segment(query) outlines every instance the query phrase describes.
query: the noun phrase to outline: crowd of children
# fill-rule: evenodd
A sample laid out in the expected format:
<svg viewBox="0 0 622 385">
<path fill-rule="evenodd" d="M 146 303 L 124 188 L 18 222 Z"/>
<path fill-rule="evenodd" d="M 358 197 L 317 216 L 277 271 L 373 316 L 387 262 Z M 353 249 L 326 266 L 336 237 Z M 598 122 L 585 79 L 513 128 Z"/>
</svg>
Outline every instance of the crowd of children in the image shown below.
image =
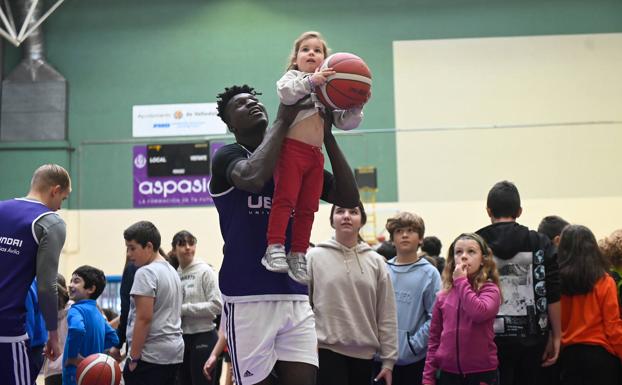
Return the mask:
<svg viewBox="0 0 622 385">
<path fill-rule="evenodd" d="M 308 252 L 309 300 L 315 314 L 319 352 L 318 385 L 375 383 L 402 384 L 618 384 L 621 378 L 622 336 L 619 301 L 622 229 L 598 242 L 587 227 L 570 224 L 558 216 L 544 217 L 536 233 L 515 222 L 522 212 L 517 187 L 506 181 L 495 184 L 488 195 L 487 208 L 492 224 L 474 233 L 461 234 L 450 244 L 441 277 L 428 252 L 418 251 L 424 240 L 425 225 L 421 216 L 403 211 L 387 220 L 386 228 L 396 254 L 387 261 L 361 240 L 357 233 L 365 223 L 365 207 L 345 208 L 333 206 L 330 219 L 336 237 L 318 245 Z M 214 320 L 222 310 L 216 276 L 210 266 L 193 258 L 197 238 L 185 230 L 174 235 L 172 246 L 179 274 L 161 253 L 159 232 L 152 223 L 143 221 L 130 226 L 124 233 L 129 261 L 137 270 L 129 293 L 131 300 L 127 326 L 128 344 L 124 373 L 125 384 L 169 383 L 193 384 L 217 382 L 213 370 L 227 345 L 224 330 L 216 334 Z M 119 337 L 95 303 L 106 283 L 103 271 L 91 266 L 81 266 L 73 272 L 66 289 L 63 276 L 58 276 L 59 329 L 64 352 L 60 361 L 45 361 L 45 384 L 76 384 L 76 367 L 85 356 L 119 346 Z M 27 327 L 33 343 L 38 338 L 32 329 L 42 323 L 41 316 L 32 312 Z M 36 280 L 29 291 L 27 308 L 36 309 Z M 31 372 L 35 379 L 41 365 Z"/>
</svg>

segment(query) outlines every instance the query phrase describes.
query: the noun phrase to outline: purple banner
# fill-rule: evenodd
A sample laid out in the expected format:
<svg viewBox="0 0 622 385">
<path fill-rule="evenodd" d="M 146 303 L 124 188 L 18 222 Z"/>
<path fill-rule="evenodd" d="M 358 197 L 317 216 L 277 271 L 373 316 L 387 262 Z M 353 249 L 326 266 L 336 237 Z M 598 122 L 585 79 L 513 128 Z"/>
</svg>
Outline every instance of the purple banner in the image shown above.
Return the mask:
<svg viewBox="0 0 622 385">
<path fill-rule="evenodd" d="M 197 206 L 209 205 L 213 205 L 213 200 L 208 191 L 209 175 L 194 175 L 159 177 L 149 177 L 147 173 L 147 145 L 142 145 L 133 147 L 133 208 L 158 207 Z M 210 145 L 210 159 L 217 150 L 224 145 L 221 143 L 212 143 Z"/>
</svg>

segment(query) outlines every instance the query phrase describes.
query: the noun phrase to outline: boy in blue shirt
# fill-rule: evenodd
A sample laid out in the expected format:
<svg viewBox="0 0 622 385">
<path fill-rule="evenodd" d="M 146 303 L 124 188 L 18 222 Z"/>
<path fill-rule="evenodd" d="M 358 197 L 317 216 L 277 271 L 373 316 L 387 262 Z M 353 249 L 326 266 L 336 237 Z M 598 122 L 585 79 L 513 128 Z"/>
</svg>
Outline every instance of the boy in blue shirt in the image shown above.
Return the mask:
<svg viewBox="0 0 622 385">
<path fill-rule="evenodd" d="M 69 296 L 74 302 L 67 314 L 68 331 L 63 356 L 63 385 L 77 385 L 76 372 L 77 366 L 82 359 L 94 353 L 100 353 L 118 343 L 118 337 L 115 330 L 111 327 L 97 308 L 96 301 L 103 291 L 106 283 L 105 274 L 99 269 L 86 265 L 80 267 L 73 272 L 69 285 Z"/>
<path fill-rule="evenodd" d="M 396 250 L 396 256 L 387 262 L 388 271 L 391 278 L 395 295 L 397 311 L 399 356 L 392 373 L 392 385 L 421 385 L 427 350 L 429 331 L 433 307 L 437 293 L 441 288 L 441 277 L 436 267 L 417 252 L 424 238 L 425 226 L 423 219 L 414 213 L 400 212 L 387 220 L 386 226 Z"/>
</svg>

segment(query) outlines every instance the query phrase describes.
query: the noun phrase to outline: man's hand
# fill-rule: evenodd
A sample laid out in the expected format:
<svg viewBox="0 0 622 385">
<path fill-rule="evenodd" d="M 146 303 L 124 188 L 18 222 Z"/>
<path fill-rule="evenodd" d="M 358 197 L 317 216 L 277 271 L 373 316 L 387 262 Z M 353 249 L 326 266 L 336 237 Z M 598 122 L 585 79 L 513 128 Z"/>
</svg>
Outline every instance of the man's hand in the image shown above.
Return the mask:
<svg viewBox="0 0 622 385">
<path fill-rule="evenodd" d="M 129 371 L 132 372 L 136 369 L 138 363 L 132 361 L 127 363 Z"/>
<path fill-rule="evenodd" d="M 557 360 L 559 355 L 560 347 L 560 341 L 559 337 L 555 337 L 552 332 L 549 334 L 549 338 L 545 349 L 542 358 L 542 362 L 541 367 L 547 367 L 553 365 Z"/>
<path fill-rule="evenodd" d="M 299 101 L 298 103 L 291 105 L 287 105 L 280 103 L 277 113 L 276 119 L 282 121 L 287 127 L 291 126 L 297 115 L 301 111 L 307 109 L 314 108 L 315 105 L 310 96 L 307 96 Z"/>
<path fill-rule="evenodd" d="M 324 138 L 326 139 L 327 136 L 332 136 L 332 128 L 334 121 L 334 117 L 332 111 L 327 108 L 329 107 L 326 107 L 325 112 L 321 114 L 324 122 Z"/>
<path fill-rule="evenodd" d="M 121 352 L 120 354 L 120 349 L 119 349 L 115 347 L 111 347 L 109 351 L 109 355 L 113 357 L 116 361 L 120 362 L 122 359 Z"/>
<path fill-rule="evenodd" d="M 210 355 L 210 356 L 203 366 L 203 373 L 206 378 L 211 381 L 212 379 L 211 372 L 214 368 L 216 364 L 218 358 L 214 355 Z"/>
<path fill-rule="evenodd" d="M 77 367 L 84 358 L 80 355 L 79 355 L 76 357 L 67 359 L 65 363 L 65 366 L 72 366 L 72 365 Z"/>
<path fill-rule="evenodd" d="M 60 348 L 58 335 L 57 330 L 52 331 L 48 331 L 48 340 L 45 346 L 44 351 L 45 356 L 51 361 L 55 361 L 62 353 Z"/>
<path fill-rule="evenodd" d="M 384 379 L 386 385 L 392 385 L 392 370 L 391 370 L 387 368 L 382 368 L 382 369 L 378 375 L 374 378 L 374 382 L 378 382 L 380 379 Z"/>
</svg>

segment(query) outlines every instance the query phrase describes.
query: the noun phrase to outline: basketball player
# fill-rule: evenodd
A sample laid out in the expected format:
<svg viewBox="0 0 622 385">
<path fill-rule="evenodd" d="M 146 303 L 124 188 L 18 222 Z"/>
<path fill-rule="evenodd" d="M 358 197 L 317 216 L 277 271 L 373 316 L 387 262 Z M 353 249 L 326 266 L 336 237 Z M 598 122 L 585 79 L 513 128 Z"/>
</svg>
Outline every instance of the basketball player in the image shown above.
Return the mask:
<svg viewBox="0 0 622 385">
<path fill-rule="evenodd" d="M 3 384 L 29 385 L 36 380 L 30 378 L 28 357 L 26 353 L 27 337 L 25 326 L 25 300 L 27 291 L 36 274 L 38 285 L 39 304 L 48 332 L 48 340 L 45 351 L 49 359 L 56 360 L 60 354 L 60 350 L 57 329 L 57 303 L 56 280 L 60 253 L 65 240 L 66 228 L 64 221 L 55 213 L 71 192 L 71 183 L 69 175 L 63 167 L 53 164 L 47 164 L 38 168 L 32 177 L 30 191 L 26 197 L 0 201 L 0 291 L 0 358 L 0 376 Z"/>
<path fill-rule="evenodd" d="M 271 129 L 267 130 L 268 118 L 265 108 L 258 100 L 253 88 L 245 85 L 228 88 L 218 96 L 218 114 L 235 136 L 236 142 L 223 147 L 215 154 L 212 165 L 212 177 L 209 188 L 220 217 L 221 232 L 225 242 L 223 264 L 220 271 L 219 281 L 224 303 L 223 316 L 236 384 L 240 385 L 263 384 L 274 384 L 277 376 L 280 385 L 314 385 L 318 363 L 315 324 L 307 293 L 307 287 L 292 280 L 289 275 L 271 272 L 262 267 L 261 260 L 267 245 L 266 233 L 274 188 L 272 176 L 284 137 L 297 113 L 308 106 L 281 106 Z M 331 162 L 334 176 L 325 170 L 321 199 L 348 207 L 355 206 L 359 200 L 358 190 L 352 172 L 331 131 L 332 123 L 329 115 L 325 125 L 324 144 Z"/>
</svg>

